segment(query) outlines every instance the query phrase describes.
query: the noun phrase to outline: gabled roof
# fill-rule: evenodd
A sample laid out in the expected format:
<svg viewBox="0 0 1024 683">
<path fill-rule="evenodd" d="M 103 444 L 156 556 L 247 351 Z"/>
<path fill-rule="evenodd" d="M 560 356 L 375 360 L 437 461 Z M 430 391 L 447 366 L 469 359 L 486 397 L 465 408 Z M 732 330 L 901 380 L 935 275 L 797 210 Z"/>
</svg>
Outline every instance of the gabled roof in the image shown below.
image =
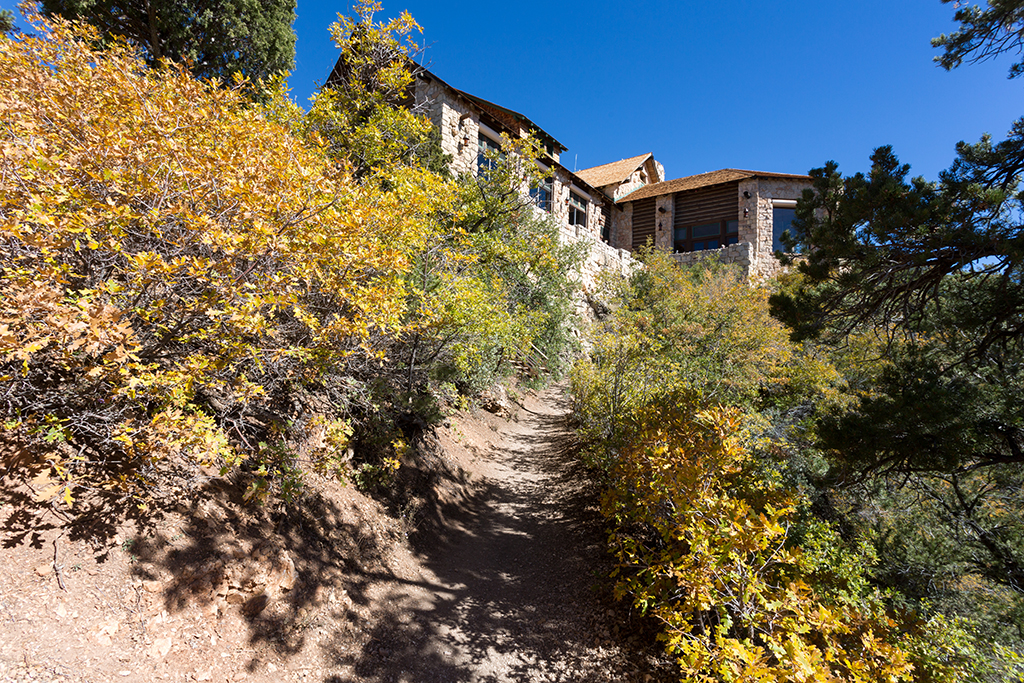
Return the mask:
<svg viewBox="0 0 1024 683">
<path fill-rule="evenodd" d="M 575 174 L 593 187 L 600 187 L 622 181 L 626 179 L 649 159 L 653 157 L 653 153 L 649 153 L 578 171 Z"/>
<path fill-rule="evenodd" d="M 623 197 L 616 202 L 619 203 L 701 188 L 756 177 L 802 180 L 810 181 L 812 177 L 804 175 L 776 173 L 734 169 L 722 169 L 715 171 L 647 185 Z"/>
<path fill-rule="evenodd" d="M 551 144 L 559 149 L 559 153 L 567 149 L 564 145 L 533 122 L 529 118 L 522 114 L 475 96 L 464 91 L 452 88 L 461 95 L 475 104 L 492 115 L 496 112 L 512 118 L 521 124 L 525 128 L 534 132 L 540 140 Z M 432 77 L 437 78 L 432 73 Z"/>
<path fill-rule="evenodd" d="M 422 65 L 410 60 L 408 62 L 409 68 L 414 77 L 429 78 L 438 82 L 450 90 L 465 98 L 493 116 L 495 113 L 512 118 L 531 131 L 542 141 L 558 148 L 559 152 L 564 151 L 568 148 L 524 115 L 496 104 L 487 101 L 452 86 Z M 344 57 L 340 56 L 327 80 L 324 87 L 332 87 L 337 81 L 341 80 L 341 74 L 344 68 Z"/>
</svg>

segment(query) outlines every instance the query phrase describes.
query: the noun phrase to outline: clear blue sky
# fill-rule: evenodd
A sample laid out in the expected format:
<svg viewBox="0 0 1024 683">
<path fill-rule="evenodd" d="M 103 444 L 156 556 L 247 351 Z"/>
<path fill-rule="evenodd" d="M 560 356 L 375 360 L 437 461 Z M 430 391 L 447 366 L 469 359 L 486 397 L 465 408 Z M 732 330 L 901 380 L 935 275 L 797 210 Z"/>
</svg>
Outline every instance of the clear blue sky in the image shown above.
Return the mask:
<svg viewBox="0 0 1024 683">
<path fill-rule="evenodd" d="M 425 63 L 434 73 L 458 88 L 523 113 L 568 147 L 562 163 L 580 169 L 651 151 L 664 164 L 670 178 L 728 167 L 801 174 L 834 158 L 846 174 L 867 168 L 869 155 L 878 145 L 891 144 L 913 173 L 932 179 L 953 160 L 957 140 L 976 141 L 985 131 L 1002 140 L 1014 119 L 1024 114 L 1024 80 L 1007 80 L 1008 58 L 946 72 L 934 65 L 929 38 L 954 29 L 952 6 L 933 0 L 892 0 L 878 3 L 801 0 L 768 3 L 754 0 L 680 1 L 664 0 L 491 3 L 426 0 L 385 1 L 381 19 L 406 10 L 424 27 Z M 348 4 L 298 0 L 296 68 L 290 80 L 296 100 L 305 106 L 315 87 L 324 81 L 338 55 L 327 29 Z M 0 7 L 13 8 L 16 0 L 0 0 Z"/>
</svg>

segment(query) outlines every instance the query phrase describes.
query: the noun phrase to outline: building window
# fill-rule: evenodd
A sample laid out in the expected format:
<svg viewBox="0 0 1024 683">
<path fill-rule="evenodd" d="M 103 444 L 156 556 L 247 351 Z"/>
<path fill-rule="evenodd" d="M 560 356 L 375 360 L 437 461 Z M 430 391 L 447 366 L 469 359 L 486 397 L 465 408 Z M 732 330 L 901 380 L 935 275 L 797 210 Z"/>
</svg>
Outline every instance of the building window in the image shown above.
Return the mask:
<svg viewBox="0 0 1024 683">
<path fill-rule="evenodd" d="M 537 187 L 531 188 L 530 195 L 533 201 L 537 206 L 545 211 L 550 212 L 552 207 L 553 191 L 553 179 L 549 177 L 540 179 Z"/>
<path fill-rule="evenodd" d="M 569 197 L 569 225 L 586 226 L 587 222 L 587 202 L 583 197 L 570 190 Z"/>
<path fill-rule="evenodd" d="M 785 245 L 781 242 L 781 237 L 784 231 L 791 229 L 796 213 L 795 204 L 796 200 L 776 200 L 773 203 L 773 218 L 772 222 L 773 250 L 780 252 L 786 252 Z"/>
<path fill-rule="evenodd" d="M 496 167 L 500 156 L 501 150 L 500 144 L 484 134 L 479 132 L 478 139 L 478 173 L 485 176 L 487 171 Z"/>
<path fill-rule="evenodd" d="M 684 227 L 674 228 L 674 250 L 676 253 L 717 249 L 724 246 L 738 243 L 738 220 L 726 220 L 722 221 Z"/>
</svg>

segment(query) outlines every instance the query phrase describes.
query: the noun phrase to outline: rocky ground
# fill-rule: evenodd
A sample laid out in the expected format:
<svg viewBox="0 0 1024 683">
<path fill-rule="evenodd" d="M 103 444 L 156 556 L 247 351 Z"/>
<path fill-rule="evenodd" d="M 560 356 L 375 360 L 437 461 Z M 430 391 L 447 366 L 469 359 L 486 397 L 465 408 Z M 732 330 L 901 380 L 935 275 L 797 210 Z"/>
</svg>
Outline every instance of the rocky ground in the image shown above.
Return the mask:
<svg viewBox="0 0 1024 683">
<path fill-rule="evenodd" d="M 569 450 L 562 393 L 555 389 L 528 395 L 501 416 L 482 411 L 460 414 L 425 445 L 435 456 L 429 468 L 412 476 L 433 483 L 428 493 L 390 510 L 351 487 L 313 479 L 298 506 L 252 508 L 241 503 L 238 482 L 214 478 L 172 509 L 148 511 L 134 519 L 103 519 L 69 524 L 60 509 L 30 507 L 31 485 L 4 478 L 0 529 L 0 681 L 321 681 L 335 683 L 389 682 L 674 681 L 672 666 L 661 657 L 648 625 L 611 600 L 608 585 L 599 579 L 608 569 L 593 487 Z"/>
</svg>

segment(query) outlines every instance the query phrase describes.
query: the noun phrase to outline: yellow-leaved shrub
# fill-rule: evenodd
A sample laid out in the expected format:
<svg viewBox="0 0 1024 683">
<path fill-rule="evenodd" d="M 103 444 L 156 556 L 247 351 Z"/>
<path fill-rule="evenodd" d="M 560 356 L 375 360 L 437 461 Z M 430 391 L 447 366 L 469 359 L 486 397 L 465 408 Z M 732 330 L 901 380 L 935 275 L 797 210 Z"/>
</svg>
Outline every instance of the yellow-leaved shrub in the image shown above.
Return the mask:
<svg viewBox="0 0 1024 683">
<path fill-rule="evenodd" d="M 448 200 L 437 175 L 414 168 L 394 169 L 385 193 L 376 184 L 354 182 L 343 165 L 325 154 L 314 133 L 300 140 L 281 124 L 294 110 L 279 90 L 263 106 L 247 99 L 242 90 L 198 81 L 176 65 L 149 70 L 128 45 L 114 42 L 97 51 L 95 35 L 88 27 L 38 21 L 38 34 L 0 37 L 0 313 L 0 377 L 6 417 L 3 434 L 50 464 L 69 502 L 77 485 L 129 489 L 175 459 L 175 467 L 232 463 L 266 449 L 286 428 L 275 416 L 275 403 L 285 402 L 296 385 L 314 383 L 343 365 L 355 353 L 366 353 L 372 334 L 399 329 L 403 319 L 410 251 L 432 227 L 427 218 Z"/>
<path fill-rule="evenodd" d="M 794 453 L 788 432 L 798 428 L 778 418 L 792 405 L 798 414 L 812 400 L 831 401 L 838 374 L 828 360 L 792 344 L 783 326 L 768 315 L 766 290 L 744 283 L 735 272 L 719 266 L 680 268 L 665 254 L 650 250 L 637 271 L 609 279 L 603 292 L 611 311 L 590 330 L 591 354 L 575 366 L 572 377 L 574 409 L 587 458 L 604 483 L 603 511 L 610 524 L 609 546 L 618 563 L 614 572 L 617 596 L 658 620 L 667 651 L 678 661 L 682 681 L 949 681 L 964 677 L 963 659 L 935 656 L 956 647 L 957 629 L 938 630 L 914 614 L 901 610 L 869 580 L 875 550 L 867 540 L 842 538 L 837 529 L 811 512 L 811 500 L 801 498 L 784 460 Z"/>
</svg>

